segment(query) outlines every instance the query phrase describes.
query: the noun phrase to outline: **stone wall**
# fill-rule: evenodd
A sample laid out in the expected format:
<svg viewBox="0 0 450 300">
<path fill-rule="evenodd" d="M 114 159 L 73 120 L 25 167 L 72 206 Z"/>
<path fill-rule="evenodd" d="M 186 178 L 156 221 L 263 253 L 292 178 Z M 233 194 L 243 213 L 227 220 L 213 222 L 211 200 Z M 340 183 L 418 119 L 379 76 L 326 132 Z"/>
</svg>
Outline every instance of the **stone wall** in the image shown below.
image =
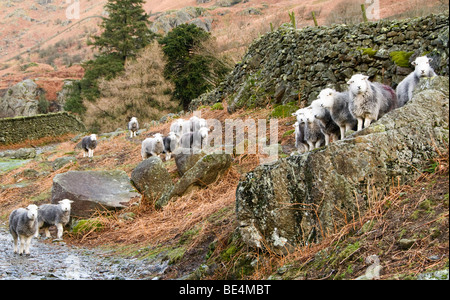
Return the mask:
<svg viewBox="0 0 450 300">
<path fill-rule="evenodd" d="M 0 119 L 0 145 L 18 143 L 27 140 L 31 140 L 38 139 L 49 136 L 58 136 L 70 133 L 84 132 L 86 129 L 83 123 L 74 116 L 66 112 L 58 113 L 32 116 L 28 117 L 20 117 Z"/>
<path fill-rule="evenodd" d="M 448 15 L 431 15 L 426 17 L 402 20 L 370 22 L 351 26 L 341 25 L 310 27 L 295 29 L 288 24 L 284 24 L 277 30 L 267 34 L 253 42 L 247 53 L 229 76 L 216 89 L 193 100 L 190 109 L 203 105 L 210 105 L 226 99 L 229 105 L 229 111 L 242 107 L 264 106 L 268 103 L 287 103 L 301 100 L 305 106 L 315 99 L 322 88 L 329 87 L 342 91 L 347 87 L 346 82 L 353 74 L 360 73 L 370 75 L 371 79 L 390 85 L 395 88 L 400 81 L 413 70 L 410 63 L 415 57 L 426 54 L 434 59 L 433 66 L 438 75 L 448 75 L 448 42 L 449 30 Z"/>
</svg>

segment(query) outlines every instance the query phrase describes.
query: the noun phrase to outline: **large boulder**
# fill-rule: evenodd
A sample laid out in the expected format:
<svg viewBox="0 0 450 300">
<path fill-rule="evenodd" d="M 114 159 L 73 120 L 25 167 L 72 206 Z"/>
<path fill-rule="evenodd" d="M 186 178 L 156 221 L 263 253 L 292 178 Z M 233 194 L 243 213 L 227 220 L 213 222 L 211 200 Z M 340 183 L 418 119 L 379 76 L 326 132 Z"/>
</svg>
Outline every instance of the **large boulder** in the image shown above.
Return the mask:
<svg viewBox="0 0 450 300">
<path fill-rule="evenodd" d="M 198 162 L 198 161 L 206 154 L 202 152 L 200 153 L 190 153 L 187 151 L 178 151 L 180 152 L 175 155 L 175 161 L 179 175 L 182 176 Z"/>
<path fill-rule="evenodd" d="M 344 140 L 335 142 L 326 147 L 300 155 L 282 159 L 270 166 L 260 166 L 247 174 L 239 183 L 236 193 L 236 211 L 239 231 L 243 241 L 249 246 L 262 249 L 267 247 L 275 251 L 283 252 L 297 245 L 320 241 L 329 234 L 333 233 L 347 223 L 358 220 L 370 206 L 371 201 L 379 199 L 388 192 L 393 183 L 398 184 L 410 182 L 420 176 L 420 171 L 427 168 L 430 160 L 445 152 L 448 146 L 449 130 L 449 77 L 435 77 L 431 79 L 422 79 L 412 100 L 403 107 L 390 112 L 369 127 L 354 134 Z"/>
<path fill-rule="evenodd" d="M 3 116 L 11 117 L 20 116 L 30 116 L 38 114 L 38 101 L 40 96 L 42 92 L 34 81 L 30 79 L 26 79 L 9 88 L 6 92 L 4 96 L 0 100 L 0 111 Z"/>
<path fill-rule="evenodd" d="M 139 164 L 133 171 L 131 175 L 131 180 L 133 184 L 140 193 L 145 196 L 145 198 L 153 202 L 154 202 L 162 196 L 169 192 L 173 186 L 172 180 L 170 175 L 166 168 L 164 167 L 163 163 L 159 157 L 150 157 Z"/>
<path fill-rule="evenodd" d="M 121 209 L 128 206 L 129 202 L 135 198 L 140 197 L 139 193 L 135 192 L 133 187 L 130 182 L 128 175 L 123 171 L 71 171 L 59 174 L 54 177 L 53 181 L 51 202 L 56 203 L 61 200 L 66 198 L 73 201 L 71 214 L 76 217 L 87 218 L 91 216 L 97 210 Z"/>
<path fill-rule="evenodd" d="M 230 168 L 232 161 L 230 154 L 209 154 L 204 156 L 191 168 L 184 174 L 174 186 L 170 193 L 162 197 L 157 201 L 156 206 L 158 208 L 167 204 L 172 197 L 181 196 L 197 188 L 204 187 L 212 183 L 225 171 Z"/>
</svg>

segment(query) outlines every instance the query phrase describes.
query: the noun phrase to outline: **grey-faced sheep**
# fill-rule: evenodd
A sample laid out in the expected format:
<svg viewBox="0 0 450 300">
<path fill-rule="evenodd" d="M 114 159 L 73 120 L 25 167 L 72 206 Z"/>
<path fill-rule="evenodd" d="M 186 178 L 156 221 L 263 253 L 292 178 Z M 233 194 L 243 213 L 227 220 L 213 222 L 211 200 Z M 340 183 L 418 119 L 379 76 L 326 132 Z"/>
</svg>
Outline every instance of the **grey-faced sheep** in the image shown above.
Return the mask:
<svg viewBox="0 0 450 300">
<path fill-rule="evenodd" d="M 39 207 L 38 224 L 38 231 L 40 228 L 44 228 L 47 239 L 51 237 L 49 230 L 49 227 L 54 225 L 57 229 L 57 239 L 61 239 L 63 234 L 63 227 L 68 223 L 70 219 L 71 205 L 72 201 L 68 199 L 65 199 L 58 202 L 58 204 L 44 204 Z M 37 230 L 35 237 L 38 237 L 39 233 Z"/>
<path fill-rule="evenodd" d="M 372 121 L 376 121 L 385 114 L 393 109 L 397 108 L 397 97 L 394 90 L 390 87 L 379 83 L 373 83 L 369 81 L 369 77 L 361 74 L 356 74 L 347 82 L 349 85 L 349 94 L 350 100 L 349 105 L 349 109 L 352 114 L 357 120 L 357 130 L 360 130 L 369 126 Z"/>
<path fill-rule="evenodd" d="M 183 132 L 183 125 L 185 121 L 186 120 L 180 119 L 178 119 L 173 122 L 172 123 L 170 127 L 170 132 L 174 132 L 176 135 L 181 136 Z"/>
<path fill-rule="evenodd" d="M 19 253 L 20 256 L 25 252 L 26 255 L 30 255 L 30 246 L 32 238 L 33 238 L 38 230 L 38 208 L 35 204 L 31 204 L 26 208 L 19 208 L 11 212 L 9 219 L 9 230 L 13 238 L 14 253 Z M 20 246 L 18 250 L 18 244 L 18 240 L 20 240 Z"/>
<path fill-rule="evenodd" d="M 305 124 L 305 128 L 304 132 L 305 140 L 309 146 L 309 151 L 319 147 L 324 143 L 324 136 L 319 125 L 319 121 L 315 118 L 311 107 L 308 107 L 301 120 Z"/>
<path fill-rule="evenodd" d="M 206 142 L 207 142 L 210 129 L 205 127 L 201 127 L 198 131 L 193 132 L 189 132 L 182 135 L 181 139 L 179 144 L 181 148 L 186 149 L 195 149 L 196 151 L 203 148 L 204 147 Z"/>
<path fill-rule="evenodd" d="M 340 139 L 343 139 L 345 137 L 345 133 L 350 130 L 356 130 L 357 126 L 357 121 L 349 111 L 349 104 L 350 100 L 348 92 L 338 92 L 333 89 L 327 88 L 322 90 L 319 94 L 318 99 L 321 106 L 329 110 L 331 117 L 335 123 L 339 126 L 340 130 Z"/>
<path fill-rule="evenodd" d="M 138 121 L 136 117 L 132 117 L 128 124 L 128 128 L 130 132 L 130 138 L 134 137 L 132 136 L 136 137 L 136 134 L 139 129 L 139 126 Z"/>
<path fill-rule="evenodd" d="M 87 136 L 82 139 L 82 148 L 84 151 L 83 156 L 84 158 L 87 154 L 88 156 L 89 157 L 93 157 L 94 150 L 97 146 L 97 138 L 96 134 L 92 134 L 89 136 Z"/>
<path fill-rule="evenodd" d="M 417 57 L 412 63 L 413 67 L 414 65 L 416 69 L 403 79 L 398 85 L 396 89 L 396 92 L 398 100 L 398 106 L 401 107 L 405 105 L 412 97 L 413 92 L 419 81 L 421 77 L 432 77 L 437 76 L 433 69 L 430 65 L 432 59 L 425 56 L 421 57 Z"/>
<path fill-rule="evenodd" d="M 200 128 L 203 128 L 207 126 L 206 120 L 202 118 L 196 117 L 198 116 L 192 116 L 189 121 L 191 122 L 191 132 L 195 132 L 200 130 Z"/>
<path fill-rule="evenodd" d="M 164 152 L 166 155 L 165 160 L 166 158 L 166 161 L 170 160 L 171 158 L 172 153 L 174 153 L 178 146 L 179 141 L 178 137 L 174 132 L 170 132 L 169 135 L 163 138 L 164 148 Z"/>
<path fill-rule="evenodd" d="M 325 145 L 329 145 L 331 139 L 334 141 L 339 139 L 340 133 L 340 127 L 334 122 L 328 109 L 324 108 L 321 104 L 320 100 L 316 100 L 311 103 L 312 113 L 319 122 L 320 128 L 324 136 L 325 140 Z"/>
<path fill-rule="evenodd" d="M 155 156 L 159 156 L 164 150 L 164 143 L 162 135 L 158 133 L 153 136 L 153 138 L 148 138 L 143 141 L 141 147 L 141 155 L 143 160 L 147 159 L 148 157 Z"/>
</svg>

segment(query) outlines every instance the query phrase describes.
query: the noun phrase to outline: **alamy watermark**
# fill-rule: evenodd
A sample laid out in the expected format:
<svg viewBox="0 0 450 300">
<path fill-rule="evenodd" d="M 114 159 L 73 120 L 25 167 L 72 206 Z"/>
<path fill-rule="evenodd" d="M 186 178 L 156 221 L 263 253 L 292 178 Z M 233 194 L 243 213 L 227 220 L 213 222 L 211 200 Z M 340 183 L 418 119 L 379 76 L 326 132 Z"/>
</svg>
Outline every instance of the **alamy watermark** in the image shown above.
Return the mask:
<svg viewBox="0 0 450 300">
<path fill-rule="evenodd" d="M 380 15 L 380 0 L 365 0 L 366 10 L 366 15 L 369 20 L 378 20 L 381 18 Z"/>
</svg>

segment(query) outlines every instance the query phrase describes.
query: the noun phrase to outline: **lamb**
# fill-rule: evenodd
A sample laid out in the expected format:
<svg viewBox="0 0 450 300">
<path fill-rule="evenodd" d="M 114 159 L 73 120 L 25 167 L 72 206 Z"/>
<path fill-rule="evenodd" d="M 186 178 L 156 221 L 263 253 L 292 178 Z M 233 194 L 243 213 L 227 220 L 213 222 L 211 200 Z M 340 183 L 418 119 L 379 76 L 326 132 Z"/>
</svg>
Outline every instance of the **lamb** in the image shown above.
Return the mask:
<svg viewBox="0 0 450 300">
<path fill-rule="evenodd" d="M 398 106 L 401 107 L 405 105 L 412 97 L 413 92 L 419 81 L 421 77 L 432 77 L 437 76 L 433 69 L 430 65 L 432 59 L 425 56 L 417 57 L 411 64 L 415 66 L 415 70 L 408 75 L 399 83 L 396 89 L 396 92 L 398 100 Z"/>
<path fill-rule="evenodd" d="M 153 138 L 147 138 L 142 142 L 141 149 L 141 155 L 143 160 L 144 160 L 152 156 L 159 156 L 164 150 L 164 143 L 162 135 L 158 133 L 153 136 Z"/>
<path fill-rule="evenodd" d="M 130 138 L 136 137 L 136 134 L 139 129 L 139 125 L 136 117 L 132 117 L 128 124 L 128 128 L 130 131 Z"/>
<path fill-rule="evenodd" d="M 328 109 L 324 108 L 321 104 L 320 100 L 316 100 L 311 103 L 312 113 L 317 120 L 319 121 L 319 125 L 325 139 L 325 145 L 328 146 L 331 140 L 338 140 L 340 133 L 340 127 L 334 122 Z"/>
<path fill-rule="evenodd" d="M 340 130 L 340 139 L 345 139 L 345 132 L 356 129 L 357 121 L 349 111 L 349 103 L 350 101 L 348 92 L 343 92 L 341 93 L 334 90 L 334 89 L 327 88 L 322 90 L 319 94 L 318 98 L 321 106 L 327 109 L 330 113 L 331 117 L 335 123 L 339 126 Z"/>
<path fill-rule="evenodd" d="M 377 120 L 390 111 L 397 108 L 397 97 L 394 90 L 390 87 L 379 83 L 373 83 L 369 81 L 369 77 L 361 74 L 356 74 L 347 82 L 349 85 L 349 95 L 350 99 L 349 106 L 350 113 L 357 119 L 357 129 L 358 131 L 369 126 L 371 122 Z"/>
<path fill-rule="evenodd" d="M 166 155 L 165 159 L 167 161 L 171 159 L 171 154 L 177 149 L 178 145 L 178 137 L 174 132 L 170 132 L 168 136 L 163 138 L 164 149 L 163 153 L 167 154 Z"/>
<path fill-rule="evenodd" d="M 30 255 L 30 246 L 32 238 L 33 238 L 38 230 L 38 208 L 35 204 L 31 204 L 26 209 L 22 208 L 19 208 L 13 211 L 12 212 L 9 217 L 9 230 L 13 238 L 14 249 L 14 253 L 18 253 L 22 255 L 24 251 L 26 255 Z M 20 240 L 20 245 L 19 250 L 17 249 L 18 239 Z"/>
<path fill-rule="evenodd" d="M 83 157 L 87 156 L 86 155 L 87 153 L 88 157 L 93 157 L 94 150 L 97 146 L 97 138 L 96 134 L 92 134 L 89 136 L 87 136 L 82 139 L 82 149 L 84 150 Z"/>
<path fill-rule="evenodd" d="M 34 237 L 38 237 L 40 228 L 44 228 L 47 239 L 51 237 L 49 230 L 49 226 L 55 225 L 57 229 L 57 239 L 60 240 L 62 239 L 63 231 L 63 227 L 68 223 L 70 219 L 71 205 L 72 201 L 68 199 L 65 199 L 58 202 L 60 204 L 44 204 L 39 207 L 38 225 L 38 229 Z"/>
<path fill-rule="evenodd" d="M 319 147 L 323 144 L 324 140 L 324 136 L 321 130 L 319 123 L 319 121 L 314 117 L 313 112 L 311 107 L 309 107 L 304 114 L 302 121 L 304 122 L 305 126 L 304 135 L 305 140 L 309 146 L 309 151 Z"/>
</svg>

